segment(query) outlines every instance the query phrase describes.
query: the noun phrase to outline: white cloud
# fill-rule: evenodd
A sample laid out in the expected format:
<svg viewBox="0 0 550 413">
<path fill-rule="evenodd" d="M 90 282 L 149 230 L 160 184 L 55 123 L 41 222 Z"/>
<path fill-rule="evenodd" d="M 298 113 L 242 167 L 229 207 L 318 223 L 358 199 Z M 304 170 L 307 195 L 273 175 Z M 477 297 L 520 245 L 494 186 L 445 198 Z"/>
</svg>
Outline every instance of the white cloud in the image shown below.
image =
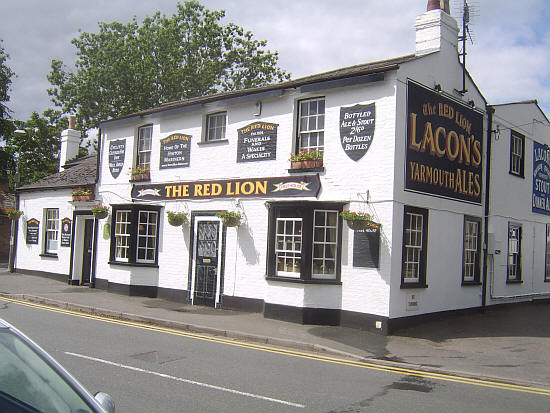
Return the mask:
<svg viewBox="0 0 550 413">
<path fill-rule="evenodd" d="M 427 0 L 274 0 L 270 1 L 244 0 L 203 0 L 209 9 L 226 9 L 226 21 L 231 21 L 253 32 L 256 38 L 268 40 L 268 49 L 279 51 L 280 65 L 297 77 L 371 61 L 390 58 L 414 52 L 415 18 L 425 10 Z M 18 0 L 0 2 L 0 36 L 12 58 L 9 63 L 18 76 L 15 81 L 9 104 L 17 117 L 25 118 L 33 110 L 42 111 L 51 105 L 45 90 L 49 87 L 46 77 L 50 70 L 50 59 L 62 59 L 68 64 L 75 60 L 75 49 L 69 41 L 78 35 L 79 28 L 85 31 L 97 31 L 97 21 L 130 21 L 135 14 L 139 20 L 159 9 L 162 14 L 170 15 L 177 9 L 175 0 L 158 0 L 154 2 L 142 2 L 131 0 L 99 0 L 92 2 L 68 0 Z M 550 32 L 546 23 L 550 18 L 550 5 L 547 0 L 525 0 L 519 5 L 514 1 L 492 0 L 471 0 L 476 7 L 471 26 L 475 36 L 475 44 L 468 44 L 467 66 L 482 92 L 490 103 L 519 100 L 538 99 L 544 109 L 550 114 L 550 79 L 547 73 L 550 61 Z M 452 0 L 452 6 L 462 1 Z"/>
</svg>

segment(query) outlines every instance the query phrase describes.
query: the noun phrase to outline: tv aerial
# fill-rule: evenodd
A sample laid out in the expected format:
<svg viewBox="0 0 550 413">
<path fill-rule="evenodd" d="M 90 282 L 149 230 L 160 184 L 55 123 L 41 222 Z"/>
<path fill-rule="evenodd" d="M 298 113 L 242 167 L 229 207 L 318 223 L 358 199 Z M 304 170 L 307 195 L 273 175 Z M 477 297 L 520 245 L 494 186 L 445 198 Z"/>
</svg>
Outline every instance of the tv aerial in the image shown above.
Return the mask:
<svg viewBox="0 0 550 413">
<path fill-rule="evenodd" d="M 462 27 L 461 32 L 458 38 L 460 44 L 461 42 L 462 50 L 458 52 L 461 59 L 461 64 L 463 69 L 462 90 L 458 91 L 462 96 L 467 92 L 466 85 L 466 65 L 467 47 L 468 39 L 473 45 L 475 38 L 475 34 L 471 28 L 472 19 L 478 16 L 477 12 L 478 8 L 476 2 L 471 0 L 455 0 L 453 4 L 453 9 L 459 11 L 457 17 L 456 15 L 458 21 L 462 21 Z"/>
</svg>

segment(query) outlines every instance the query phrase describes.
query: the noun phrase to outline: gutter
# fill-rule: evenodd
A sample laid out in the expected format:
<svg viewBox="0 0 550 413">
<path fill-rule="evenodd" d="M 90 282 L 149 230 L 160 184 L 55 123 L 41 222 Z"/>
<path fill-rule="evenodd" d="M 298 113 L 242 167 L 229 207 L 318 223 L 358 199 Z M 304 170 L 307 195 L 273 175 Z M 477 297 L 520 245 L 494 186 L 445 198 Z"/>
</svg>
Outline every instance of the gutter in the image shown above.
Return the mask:
<svg viewBox="0 0 550 413">
<path fill-rule="evenodd" d="M 482 299 L 481 306 L 483 310 L 486 306 L 487 294 L 488 266 L 488 245 L 489 227 L 490 193 L 491 165 L 492 129 L 493 116 L 495 109 L 491 106 L 487 106 L 488 121 L 487 130 L 486 161 L 486 165 L 484 211 L 484 239 L 483 243 L 484 247 L 483 273 L 482 288 Z"/>
</svg>

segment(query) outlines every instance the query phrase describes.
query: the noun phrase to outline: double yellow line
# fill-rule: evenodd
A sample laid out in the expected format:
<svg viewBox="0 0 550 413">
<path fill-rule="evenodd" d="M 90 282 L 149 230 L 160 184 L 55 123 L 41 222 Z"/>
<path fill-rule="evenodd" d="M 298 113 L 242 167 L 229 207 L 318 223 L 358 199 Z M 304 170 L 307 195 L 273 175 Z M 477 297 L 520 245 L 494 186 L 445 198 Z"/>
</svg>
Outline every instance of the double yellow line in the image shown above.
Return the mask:
<svg viewBox="0 0 550 413">
<path fill-rule="evenodd" d="M 121 320 L 96 315 L 77 312 L 41 304 L 8 298 L 0 297 L 0 301 L 8 302 L 20 305 L 83 318 L 141 329 L 178 336 L 239 347 L 289 356 L 320 361 L 334 364 L 361 368 L 378 371 L 418 377 L 495 389 L 550 396 L 550 389 L 528 386 L 490 380 L 473 378 L 457 375 L 446 374 L 384 365 L 375 363 L 349 360 L 328 356 L 317 355 L 279 348 L 227 339 L 151 325 L 144 323 Z"/>
</svg>

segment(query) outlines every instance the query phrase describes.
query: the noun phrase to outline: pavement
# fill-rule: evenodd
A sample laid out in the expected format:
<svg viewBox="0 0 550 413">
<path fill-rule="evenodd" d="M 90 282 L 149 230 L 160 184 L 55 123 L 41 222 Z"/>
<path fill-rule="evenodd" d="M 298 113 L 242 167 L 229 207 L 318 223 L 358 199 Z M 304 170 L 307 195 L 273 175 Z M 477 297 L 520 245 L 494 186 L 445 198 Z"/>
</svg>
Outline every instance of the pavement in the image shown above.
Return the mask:
<svg viewBox="0 0 550 413">
<path fill-rule="evenodd" d="M 389 337 L 361 330 L 335 326 L 304 325 L 263 318 L 262 313 L 250 313 L 190 305 L 154 298 L 126 296 L 84 286 L 73 286 L 58 280 L 37 276 L 9 272 L 6 264 L 0 264 L 0 297 L 36 302 L 77 311 L 235 339 L 327 355 L 377 363 L 391 366 L 484 379 L 493 379 L 509 383 L 550 388 L 550 304 L 539 302 L 518 305 L 490 307 L 484 312 L 450 316 L 398 331 Z"/>
</svg>

